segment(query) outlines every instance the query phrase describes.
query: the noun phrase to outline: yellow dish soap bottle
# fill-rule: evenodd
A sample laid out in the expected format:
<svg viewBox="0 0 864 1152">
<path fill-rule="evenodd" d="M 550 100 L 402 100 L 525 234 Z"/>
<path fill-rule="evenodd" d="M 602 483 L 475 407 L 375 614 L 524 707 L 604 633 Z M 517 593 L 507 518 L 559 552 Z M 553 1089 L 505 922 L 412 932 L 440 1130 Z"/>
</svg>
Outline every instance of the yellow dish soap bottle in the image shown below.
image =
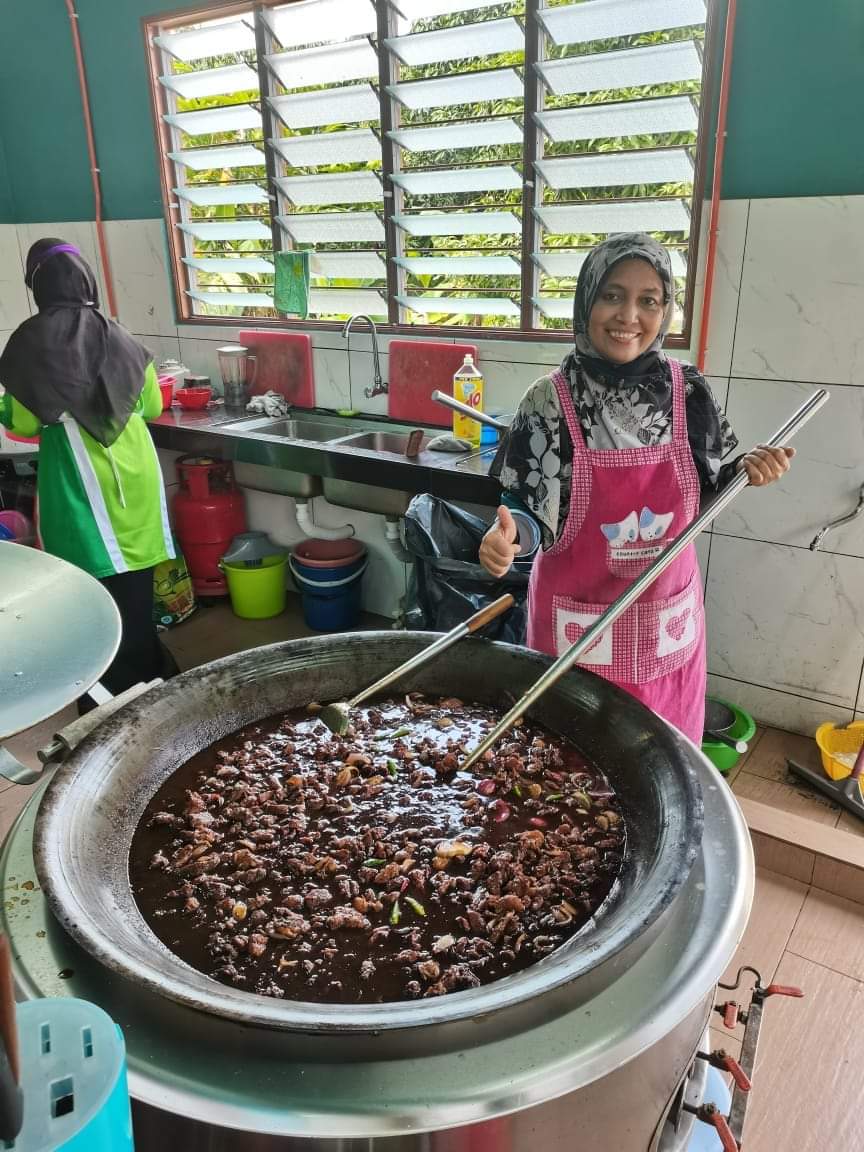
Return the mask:
<svg viewBox="0 0 864 1152">
<path fill-rule="evenodd" d="M 483 412 L 483 402 L 484 380 L 482 373 L 476 368 L 472 354 L 466 354 L 463 364 L 453 376 L 453 398 L 477 411 Z M 469 442 L 475 447 L 480 447 L 482 428 L 478 422 L 458 412 L 453 413 L 453 436 Z"/>
</svg>

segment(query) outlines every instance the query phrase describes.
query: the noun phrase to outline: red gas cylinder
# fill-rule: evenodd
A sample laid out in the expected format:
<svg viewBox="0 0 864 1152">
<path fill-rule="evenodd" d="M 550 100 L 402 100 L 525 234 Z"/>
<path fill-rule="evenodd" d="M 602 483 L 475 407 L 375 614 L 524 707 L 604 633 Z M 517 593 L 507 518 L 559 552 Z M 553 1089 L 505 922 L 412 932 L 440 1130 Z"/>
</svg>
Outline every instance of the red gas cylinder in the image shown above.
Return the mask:
<svg viewBox="0 0 864 1152">
<path fill-rule="evenodd" d="M 217 561 L 227 552 L 233 538 L 247 529 L 244 498 L 235 482 L 231 463 L 206 457 L 183 456 L 176 463 L 180 487 L 173 500 L 175 528 L 192 579 L 195 592 L 205 596 L 227 595 L 227 584 Z"/>
</svg>

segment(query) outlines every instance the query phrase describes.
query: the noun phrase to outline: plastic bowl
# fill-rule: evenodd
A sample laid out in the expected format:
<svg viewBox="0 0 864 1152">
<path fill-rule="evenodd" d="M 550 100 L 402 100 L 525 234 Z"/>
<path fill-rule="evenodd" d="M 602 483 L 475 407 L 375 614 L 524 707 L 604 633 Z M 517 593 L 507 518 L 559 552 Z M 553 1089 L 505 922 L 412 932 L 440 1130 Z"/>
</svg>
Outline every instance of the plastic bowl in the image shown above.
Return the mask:
<svg viewBox="0 0 864 1152">
<path fill-rule="evenodd" d="M 207 388 L 199 388 L 185 389 L 175 390 L 174 397 L 183 409 L 202 409 L 206 407 L 211 398 L 211 390 Z"/>
<path fill-rule="evenodd" d="M 702 751 L 721 773 L 728 773 L 739 761 L 740 755 L 734 748 L 717 741 L 705 740 L 702 744 Z M 754 719 L 748 714 L 730 702 L 717 699 L 718 703 L 724 704 L 735 715 L 735 720 L 726 735 L 735 740 L 742 740 L 749 744 L 754 738 L 756 731 L 756 724 Z"/>
</svg>

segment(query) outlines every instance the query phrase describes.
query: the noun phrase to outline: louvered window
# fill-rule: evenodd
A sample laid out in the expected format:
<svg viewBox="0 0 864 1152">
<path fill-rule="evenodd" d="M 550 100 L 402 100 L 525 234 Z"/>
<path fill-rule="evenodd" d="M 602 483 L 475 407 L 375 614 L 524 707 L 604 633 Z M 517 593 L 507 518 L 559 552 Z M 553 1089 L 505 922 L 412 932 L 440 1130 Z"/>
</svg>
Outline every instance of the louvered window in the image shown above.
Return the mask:
<svg viewBox="0 0 864 1152">
<path fill-rule="evenodd" d="M 162 20 L 148 28 L 179 311 L 183 318 L 285 323 L 274 307 L 275 254 L 280 251 L 308 251 L 311 276 L 307 320 L 322 327 L 361 311 L 393 329 L 557 333 L 568 331 L 576 276 L 592 244 L 616 231 L 650 231 L 671 248 L 677 287 L 679 330 L 689 313 L 698 218 L 700 95 L 704 80 L 705 0 L 297 0 L 220 9 Z"/>
</svg>

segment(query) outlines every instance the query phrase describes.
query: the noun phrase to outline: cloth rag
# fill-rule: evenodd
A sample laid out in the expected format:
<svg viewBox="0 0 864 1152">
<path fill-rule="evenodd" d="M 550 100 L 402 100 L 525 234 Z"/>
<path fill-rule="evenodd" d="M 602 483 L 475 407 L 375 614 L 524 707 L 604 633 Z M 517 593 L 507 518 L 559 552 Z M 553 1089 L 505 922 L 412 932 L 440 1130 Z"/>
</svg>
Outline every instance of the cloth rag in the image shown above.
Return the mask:
<svg viewBox="0 0 864 1152">
<path fill-rule="evenodd" d="M 275 265 L 274 303 L 277 311 L 284 314 L 298 315 L 302 320 L 308 316 L 310 276 L 310 253 L 306 251 L 282 251 L 274 254 Z"/>
<path fill-rule="evenodd" d="M 277 417 L 286 415 L 290 409 L 285 397 L 271 390 L 263 394 L 253 397 L 246 406 L 246 411 L 251 414 L 261 414 L 271 417 Z"/>
</svg>

